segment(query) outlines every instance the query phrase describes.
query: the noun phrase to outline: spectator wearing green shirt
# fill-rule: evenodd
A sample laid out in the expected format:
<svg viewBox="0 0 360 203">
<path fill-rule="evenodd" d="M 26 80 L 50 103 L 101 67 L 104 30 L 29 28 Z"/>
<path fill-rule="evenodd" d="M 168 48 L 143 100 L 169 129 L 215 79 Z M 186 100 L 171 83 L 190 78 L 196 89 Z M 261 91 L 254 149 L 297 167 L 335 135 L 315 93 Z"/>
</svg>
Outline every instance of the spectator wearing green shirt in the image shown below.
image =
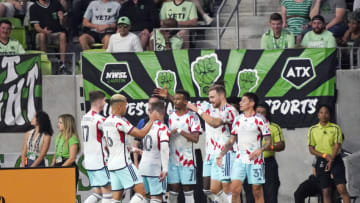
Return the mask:
<svg viewBox="0 0 360 203">
<path fill-rule="evenodd" d="M 264 49 L 277 49 L 294 48 L 295 46 L 295 38 L 293 34 L 286 29 L 283 29 L 283 25 L 282 16 L 278 13 L 274 13 L 270 15 L 270 20 L 269 22 L 271 29 L 266 32 L 262 35 L 261 42 L 261 48 Z"/>
<path fill-rule="evenodd" d="M 156 34 L 152 33 L 152 35 L 150 39 L 149 49 L 152 51 L 163 51 L 173 49 L 181 49 L 183 45 L 183 39 L 177 35 L 177 31 L 175 30 L 156 30 Z M 161 28 L 176 28 L 177 26 L 177 21 L 173 19 L 167 19 L 163 21 Z M 154 38 L 156 39 L 154 42 Z"/>
<path fill-rule="evenodd" d="M 60 133 L 56 138 L 55 145 L 55 155 L 52 161 L 52 166 L 71 166 L 75 164 L 76 156 L 79 150 L 79 140 L 76 128 L 76 125 L 75 120 L 73 116 L 69 114 L 64 114 L 59 116 L 57 126 Z"/>
<path fill-rule="evenodd" d="M 6 20 L 2 20 L 1 22 L 0 20 L 0 54 L 4 55 L 11 54 L 24 54 L 25 52 L 24 48 L 22 46 L 18 41 L 14 39 L 10 39 L 10 34 L 12 30 L 12 25 L 10 21 Z"/>
<path fill-rule="evenodd" d="M 323 17 L 319 15 L 312 17 L 311 23 L 312 27 L 312 31 L 307 32 L 304 37 L 301 43 L 302 48 L 303 47 L 310 48 L 332 48 L 336 47 L 336 40 L 331 32 L 325 29 L 325 21 Z"/>
<path fill-rule="evenodd" d="M 197 13 L 196 6 L 191 2 L 183 0 L 174 0 L 170 2 L 164 2 L 160 11 L 160 15 L 161 25 L 165 19 L 170 19 L 168 18 L 175 19 L 177 22 L 179 27 L 189 27 L 196 26 L 198 18 Z M 184 48 L 189 48 L 189 30 L 180 30 L 177 35 L 183 38 L 184 44 Z"/>
<path fill-rule="evenodd" d="M 350 198 L 346 188 L 345 166 L 340 153 L 343 140 L 341 128 L 337 125 L 330 122 L 331 116 L 331 108 L 326 105 L 321 105 L 318 109 L 318 113 L 319 123 L 315 125 L 311 126 L 308 132 L 308 144 L 310 153 L 316 157 L 316 162 L 315 166 L 317 178 L 319 179 L 323 195 L 323 203 L 331 203 L 331 176 L 332 176 L 338 191 L 341 196 L 344 203 L 350 203 Z"/>
</svg>

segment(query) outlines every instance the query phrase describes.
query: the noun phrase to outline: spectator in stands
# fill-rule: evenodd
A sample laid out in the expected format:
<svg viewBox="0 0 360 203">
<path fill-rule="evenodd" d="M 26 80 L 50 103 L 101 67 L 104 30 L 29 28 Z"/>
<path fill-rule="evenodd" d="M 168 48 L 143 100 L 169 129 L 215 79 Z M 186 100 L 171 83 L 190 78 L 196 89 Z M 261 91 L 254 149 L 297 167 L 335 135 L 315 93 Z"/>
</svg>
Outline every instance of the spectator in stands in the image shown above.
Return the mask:
<svg viewBox="0 0 360 203">
<path fill-rule="evenodd" d="M 301 40 L 301 35 L 303 31 L 304 26 L 306 26 L 310 19 L 309 18 L 309 14 L 312 3 L 312 0 L 283 0 L 281 3 L 281 13 L 283 21 L 283 28 L 288 28 L 290 32 L 294 33 L 293 34 L 296 38 L 296 44 L 300 44 Z"/>
<path fill-rule="evenodd" d="M 55 154 L 52 160 L 51 166 L 61 167 L 76 166 L 76 183 L 78 178 L 79 174 L 76 163 L 76 157 L 79 151 L 80 143 L 77 131 L 76 126 L 75 120 L 73 116 L 69 114 L 64 114 L 59 116 L 58 121 L 57 127 L 59 131 L 59 135 L 56 137 L 55 144 Z"/>
<path fill-rule="evenodd" d="M 196 26 L 198 18 L 197 14 L 196 7 L 192 2 L 190 2 L 183 0 L 174 0 L 170 2 L 164 2 L 161 9 L 160 14 L 160 19 L 162 24 L 165 19 L 170 19 L 168 18 L 175 19 L 177 22 L 179 27 L 187 27 Z M 184 48 L 189 48 L 189 31 L 187 30 L 180 30 L 178 34 L 184 41 Z"/>
<path fill-rule="evenodd" d="M 70 39 L 74 40 L 72 41 L 77 41 L 78 39 L 80 27 L 78 26 L 82 24 L 84 14 L 88 6 L 92 0 L 75 0 L 73 1 L 72 2 L 72 11 L 70 15 L 70 19 L 69 23 L 70 29 Z"/>
<path fill-rule="evenodd" d="M 311 20 L 314 16 L 320 15 L 324 17 L 326 26 L 325 29 L 328 30 L 333 33 L 333 34 L 335 38 L 342 37 L 345 32 L 347 28 L 347 27 L 344 21 L 344 17 L 346 13 L 346 4 L 345 0 L 313 0 L 311 12 L 310 10 L 310 16 Z"/>
<path fill-rule="evenodd" d="M 360 0 L 354 0 L 353 5 L 353 11 L 355 11 L 360 8 Z"/>
<path fill-rule="evenodd" d="M 357 10 L 353 12 L 348 15 L 348 29 L 345 33 L 341 41 L 341 45 L 345 46 L 358 47 L 360 46 L 360 9 Z"/>
<path fill-rule="evenodd" d="M 346 188 L 345 166 L 341 156 L 341 145 L 343 141 L 342 133 L 340 126 L 330 122 L 331 118 L 331 108 L 326 105 L 320 105 L 317 110 L 319 121 L 319 123 L 310 127 L 308 134 L 308 144 L 309 152 L 316 157 L 316 165 L 315 163 L 316 176 L 319 181 L 323 196 L 323 203 L 331 203 L 331 196 L 332 176 L 337 189 L 344 203 L 350 203 L 350 197 Z"/>
<path fill-rule="evenodd" d="M 132 24 L 130 31 L 135 34 L 138 35 L 141 41 L 142 48 L 145 50 L 149 42 L 150 34 L 153 30 L 153 28 L 159 27 L 160 24 L 159 19 L 159 15 L 157 11 L 156 7 L 153 1 L 145 0 L 130 0 L 123 4 L 120 10 L 120 16 L 127 16 L 131 20 Z"/>
<path fill-rule="evenodd" d="M 294 48 L 295 46 L 295 38 L 293 34 L 286 29 L 282 28 L 283 24 L 282 17 L 279 13 L 274 13 L 272 14 L 271 14 L 269 22 L 271 29 L 266 32 L 262 35 L 261 44 L 261 48 L 264 49 L 277 49 Z"/>
<path fill-rule="evenodd" d="M 27 14 L 29 10 L 29 8 L 33 3 L 34 2 L 29 2 L 26 0 L 1 0 L 0 3 L 0 17 L 14 17 L 16 13 L 17 14 L 20 16 L 24 16 L 26 12 Z"/>
<path fill-rule="evenodd" d="M 109 0 L 100 0 L 98 1 L 92 1 L 89 5 L 84 15 L 83 26 L 90 29 L 84 33 L 80 36 L 79 40 L 82 50 L 90 49 L 92 44 L 97 43 L 103 43 L 103 49 L 106 49 L 108 46 L 110 36 L 115 32 L 116 28 L 116 21 L 119 17 L 120 5 L 117 1 Z"/>
<path fill-rule="evenodd" d="M 25 53 L 25 51 L 21 44 L 16 40 L 12 39 L 10 39 L 10 35 L 12 28 L 12 23 L 7 20 L 4 20 L 0 21 L 0 54 L 4 55 L 5 54 L 21 54 Z"/>
<path fill-rule="evenodd" d="M 156 34 L 152 33 L 151 40 L 150 38 L 149 50 L 154 51 L 163 51 L 173 49 L 181 49 L 183 45 L 183 39 L 177 35 L 177 31 L 175 30 L 156 30 Z M 163 21 L 161 28 L 176 28 L 177 26 L 177 21 L 173 19 L 167 19 Z M 154 43 L 154 36 L 155 34 L 156 39 Z"/>
<path fill-rule="evenodd" d="M 57 0 L 37 0 L 35 4 L 31 6 L 30 11 L 30 23 L 33 24 L 34 28 L 37 32 L 36 37 L 36 46 L 40 48 L 40 50 L 46 52 L 47 50 L 47 44 L 59 44 L 60 59 L 61 61 L 60 66 L 60 70 L 65 70 L 65 54 L 67 47 L 66 35 L 64 25 L 66 13 L 64 9 Z"/>
<path fill-rule="evenodd" d="M 129 31 L 131 27 L 131 23 L 128 17 L 122 16 L 124 17 L 120 17 L 117 23 L 117 32 L 111 36 L 109 41 L 109 45 L 106 51 L 111 53 L 116 52 L 141 52 L 143 51 L 139 37 L 135 34 L 130 32 Z"/>
<path fill-rule="evenodd" d="M 301 46 L 308 48 L 332 48 L 336 47 L 336 41 L 332 33 L 329 31 L 325 29 L 325 21 L 323 17 L 319 15 L 312 17 L 311 23 L 312 27 L 312 31 L 307 32 L 304 37 L 301 43 Z"/>
<path fill-rule="evenodd" d="M 41 111 L 37 113 L 31 121 L 31 125 L 35 128 L 26 133 L 22 150 L 21 157 L 21 167 L 45 167 L 45 161 L 44 159 L 49 148 L 53 131 L 49 117 L 47 113 Z"/>
</svg>

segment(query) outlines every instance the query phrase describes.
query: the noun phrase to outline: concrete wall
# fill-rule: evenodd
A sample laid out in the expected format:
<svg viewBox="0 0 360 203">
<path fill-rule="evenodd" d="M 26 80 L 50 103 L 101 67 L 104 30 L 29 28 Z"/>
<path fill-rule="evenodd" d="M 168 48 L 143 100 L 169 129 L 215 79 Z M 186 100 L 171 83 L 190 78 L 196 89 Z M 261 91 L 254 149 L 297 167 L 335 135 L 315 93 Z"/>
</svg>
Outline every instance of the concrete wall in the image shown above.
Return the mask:
<svg viewBox="0 0 360 203">
<path fill-rule="evenodd" d="M 293 194 L 299 184 L 306 179 L 307 179 L 311 172 L 311 163 L 313 158 L 308 151 L 306 140 L 307 132 L 306 128 L 291 130 L 284 129 L 284 134 L 286 142 L 286 150 L 277 154 L 281 184 L 279 195 L 279 202 L 293 202 Z M 360 110 L 358 107 L 360 103 L 360 71 L 348 71 L 338 71 L 337 75 L 338 101 L 337 109 L 338 109 L 337 119 L 345 134 L 346 138 L 344 148 L 352 152 L 359 151 L 360 141 L 359 133 Z M 48 112 L 52 120 L 53 128 L 57 132 L 56 126 L 57 118 L 60 114 L 67 113 L 73 114 L 79 122 L 81 117 L 85 113 L 80 111 L 80 103 L 83 102 L 83 98 L 80 98 L 79 88 L 82 83 L 82 78 L 78 76 L 77 77 L 69 76 L 43 76 L 43 109 Z M 0 153 L 20 153 L 23 142 L 23 133 L 9 134 L 3 132 L 0 136 Z M 204 135 L 197 146 L 200 148 L 204 145 Z M 53 142 L 49 151 L 53 153 Z"/>
</svg>

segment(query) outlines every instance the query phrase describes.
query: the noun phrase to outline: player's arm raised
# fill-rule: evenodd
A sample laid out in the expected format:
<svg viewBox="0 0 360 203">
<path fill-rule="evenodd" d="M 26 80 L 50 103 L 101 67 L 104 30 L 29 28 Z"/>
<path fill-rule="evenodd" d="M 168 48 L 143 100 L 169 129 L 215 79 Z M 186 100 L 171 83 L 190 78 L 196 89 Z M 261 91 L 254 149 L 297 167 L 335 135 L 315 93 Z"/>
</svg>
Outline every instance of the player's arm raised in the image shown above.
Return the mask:
<svg viewBox="0 0 360 203">
<path fill-rule="evenodd" d="M 153 112 L 149 114 L 149 121 L 147 123 L 141 130 L 135 127 L 129 132 L 130 135 L 139 138 L 144 138 L 146 135 L 150 130 L 154 122 L 160 118 L 160 116 L 158 112 Z"/>
<path fill-rule="evenodd" d="M 187 106 L 187 108 L 193 111 L 198 113 L 203 120 L 211 126 L 215 128 L 216 128 L 222 125 L 223 123 L 223 121 L 219 118 L 215 118 L 207 114 L 203 111 L 202 112 L 201 108 L 197 108 L 197 106 L 191 103 L 188 103 Z"/>
</svg>

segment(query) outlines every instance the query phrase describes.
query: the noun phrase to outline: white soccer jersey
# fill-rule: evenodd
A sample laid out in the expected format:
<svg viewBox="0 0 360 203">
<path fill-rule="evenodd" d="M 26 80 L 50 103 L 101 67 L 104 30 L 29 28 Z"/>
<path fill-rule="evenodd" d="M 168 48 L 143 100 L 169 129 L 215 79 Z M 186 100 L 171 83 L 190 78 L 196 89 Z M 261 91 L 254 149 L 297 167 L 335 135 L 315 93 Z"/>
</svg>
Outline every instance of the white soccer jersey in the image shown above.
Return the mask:
<svg viewBox="0 0 360 203">
<path fill-rule="evenodd" d="M 169 162 L 175 165 L 180 165 L 189 167 L 190 166 L 195 165 L 195 157 L 193 149 L 193 143 L 189 141 L 183 136 L 177 133 L 170 136 L 170 145 L 169 143 L 170 151 L 170 158 Z M 169 115 L 169 122 L 168 120 L 169 128 L 170 132 L 175 129 L 180 129 L 188 133 L 197 132 L 201 133 L 202 130 L 198 116 L 193 111 L 187 111 L 184 115 L 180 116 L 177 115 L 176 111 L 172 111 Z"/>
<path fill-rule="evenodd" d="M 131 163 L 130 158 L 130 154 L 126 144 L 126 138 L 129 134 L 133 128 L 132 124 L 124 118 L 120 116 L 111 115 L 107 118 L 103 124 L 103 131 L 108 143 L 109 152 L 108 167 L 109 170 L 116 170 L 121 169 L 125 167 Z"/>
<path fill-rule="evenodd" d="M 257 113 L 250 117 L 247 117 L 243 114 L 236 117 L 233 124 L 233 128 L 231 133 L 237 137 L 237 142 L 239 150 L 237 154 L 237 158 L 241 159 L 244 163 L 253 164 L 262 164 L 263 162 L 262 156 L 252 161 L 249 160 L 249 154 L 257 149 L 261 148 L 262 140 L 261 138 L 267 136 L 271 136 L 270 133 L 269 122 L 261 115 Z"/>
<path fill-rule="evenodd" d="M 169 131 L 167 126 L 160 121 L 158 120 L 157 122 L 156 120 L 147 135 L 143 138 L 142 143 L 143 141 L 143 149 L 142 158 L 139 167 L 139 173 L 143 176 L 149 176 L 156 177 L 160 175 L 162 166 L 161 157 L 161 143 L 164 142 L 169 142 Z"/>
<path fill-rule="evenodd" d="M 90 111 L 84 115 L 81 121 L 81 127 L 83 138 L 84 159 L 84 163 L 85 169 L 90 170 L 95 170 L 102 169 L 106 165 L 104 151 L 103 151 L 105 143 L 103 138 L 102 127 L 105 118 L 96 112 L 94 111 Z"/>
</svg>

